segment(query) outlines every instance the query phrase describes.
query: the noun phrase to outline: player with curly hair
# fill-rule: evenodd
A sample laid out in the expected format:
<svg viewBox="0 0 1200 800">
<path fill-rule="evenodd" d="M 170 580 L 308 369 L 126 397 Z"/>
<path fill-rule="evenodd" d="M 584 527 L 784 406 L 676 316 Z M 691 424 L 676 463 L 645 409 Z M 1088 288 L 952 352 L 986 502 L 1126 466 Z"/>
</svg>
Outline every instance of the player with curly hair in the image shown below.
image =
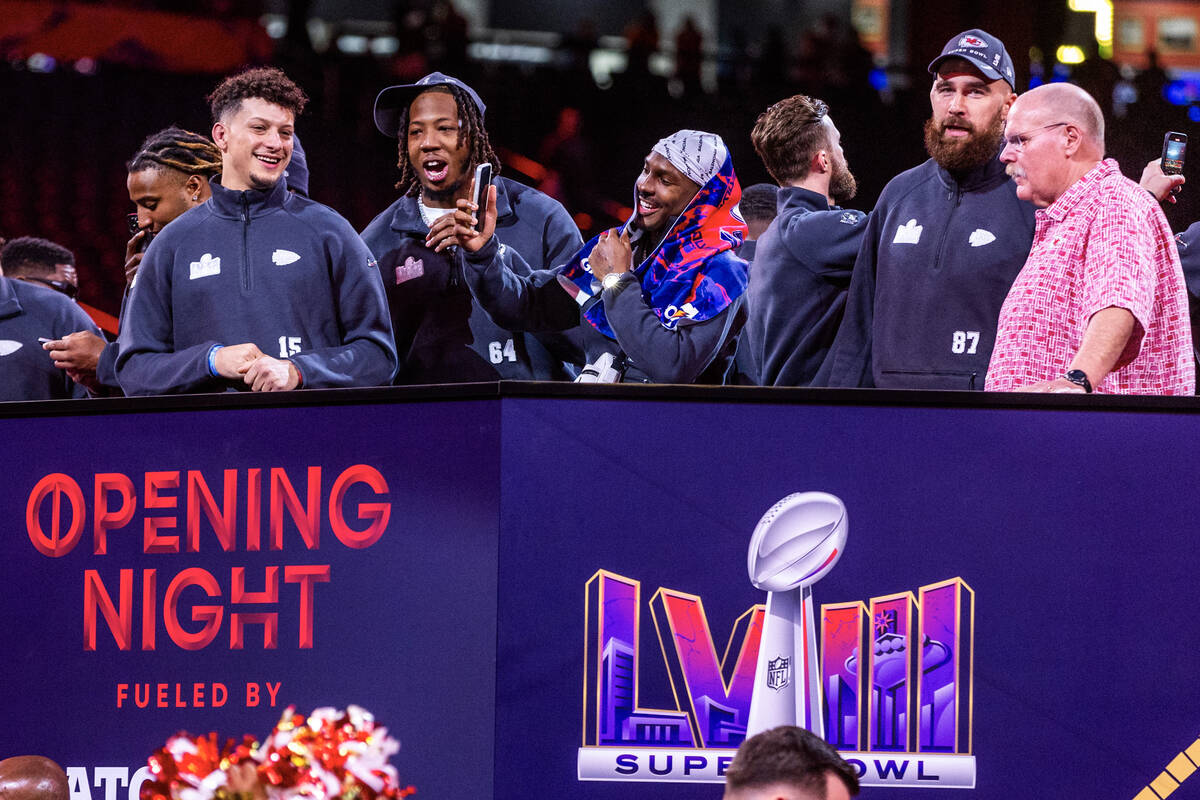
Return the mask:
<svg viewBox="0 0 1200 800">
<path fill-rule="evenodd" d="M 330 208 L 288 191 L 284 176 L 293 152 L 295 121 L 308 101 L 302 90 L 277 68 L 254 68 L 225 79 L 208 97 L 213 118 L 212 138 L 221 156 L 221 173 L 210 181 L 212 196 L 192 213 L 188 213 L 163 230 L 146 251 L 118 342 L 117 378 L 127 395 L 236 390 L 262 391 L 377 385 L 389 382 L 397 363 L 383 286 L 370 251 L 346 221 Z"/>
</svg>

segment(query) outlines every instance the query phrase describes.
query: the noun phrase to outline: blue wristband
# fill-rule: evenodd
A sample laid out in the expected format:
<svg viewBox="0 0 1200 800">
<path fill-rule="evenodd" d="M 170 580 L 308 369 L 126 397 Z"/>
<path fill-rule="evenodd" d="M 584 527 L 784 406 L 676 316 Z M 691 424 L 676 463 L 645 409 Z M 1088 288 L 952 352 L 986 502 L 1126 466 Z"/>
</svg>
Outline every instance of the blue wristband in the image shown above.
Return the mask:
<svg viewBox="0 0 1200 800">
<path fill-rule="evenodd" d="M 208 370 L 211 376 L 216 377 L 220 377 L 219 373 L 216 367 L 216 352 L 223 347 L 220 345 L 214 345 L 209 351 L 207 356 Z"/>
</svg>

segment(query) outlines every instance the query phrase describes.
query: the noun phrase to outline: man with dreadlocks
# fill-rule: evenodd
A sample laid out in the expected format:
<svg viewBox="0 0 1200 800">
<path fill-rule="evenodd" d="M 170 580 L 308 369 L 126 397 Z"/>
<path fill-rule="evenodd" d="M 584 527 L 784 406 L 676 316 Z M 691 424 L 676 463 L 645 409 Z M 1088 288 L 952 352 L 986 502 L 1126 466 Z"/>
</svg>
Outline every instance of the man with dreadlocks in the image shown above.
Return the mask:
<svg viewBox="0 0 1200 800">
<path fill-rule="evenodd" d="M 635 212 L 624 227 L 603 232 L 556 269 L 530 272 L 513 250 L 498 247 L 495 239 L 496 191 L 490 190 L 486 208 L 477 210 L 468 200 L 459 201 L 452 231 L 464 251 L 468 284 L 479 302 L 499 324 L 518 330 L 575 330 L 590 362 L 580 379 L 675 383 L 724 383 L 733 358 L 738 333 L 745 321 L 744 296 L 748 266 L 734 251 L 742 244 L 748 228 L 736 211 L 741 192 L 726 145 L 717 134 L 683 129 L 659 141 L 648 154 L 635 185 Z M 478 214 L 483 214 L 479 233 L 473 226 Z"/>
<path fill-rule="evenodd" d="M 119 339 L 118 378 L 125 392 L 132 395 L 249 389 L 253 392 L 387 384 L 395 370 L 396 360 L 383 290 L 372 255 L 348 223 L 333 210 L 288 190 L 284 173 L 291 159 L 295 121 L 308 99 L 279 69 L 256 68 L 225 79 L 209 97 L 213 121 L 213 140 L 221 154 L 221 174 L 210 181 L 212 197 L 162 230 L 148 248 L 131 295 Z"/>
<path fill-rule="evenodd" d="M 562 362 L 576 361 L 580 355 L 563 336 L 555 334 L 539 338 L 511 332 L 495 324 L 473 299 L 462 277 L 452 238 L 452 214 L 456 201 L 470 199 L 475 165 L 491 163 L 498 210 L 496 237 L 506 248 L 520 252 L 525 262 L 540 269 L 563 261 L 582 244 L 578 230 L 561 204 L 536 190 L 499 176 L 500 164 L 491 148 L 483 122 L 485 104 L 468 84 L 440 73 L 431 73 L 415 84 L 387 87 L 377 97 L 374 113 L 375 125 L 385 135 L 398 138 L 401 196 L 363 230 L 363 238 L 378 258 L 388 296 L 401 367 L 396 383 L 446 383 L 505 379 L 546 380 L 570 378 Z"/>
<path fill-rule="evenodd" d="M 125 272 L 128 284 L 132 284 L 147 244 L 167 224 L 188 210 L 208 200 L 211 195 L 209 180 L 221 171 L 221 154 L 213 142 L 206 137 L 177 127 L 169 127 L 148 137 L 127 165 L 127 191 L 136 208 L 137 230 L 126 245 Z M 57 366 L 65 370 L 72 379 L 107 394 L 120 393 L 116 372 L 117 345 L 87 330 L 82 330 L 43 344 Z M 125 304 L 123 300 L 121 312 L 124 318 Z"/>
</svg>

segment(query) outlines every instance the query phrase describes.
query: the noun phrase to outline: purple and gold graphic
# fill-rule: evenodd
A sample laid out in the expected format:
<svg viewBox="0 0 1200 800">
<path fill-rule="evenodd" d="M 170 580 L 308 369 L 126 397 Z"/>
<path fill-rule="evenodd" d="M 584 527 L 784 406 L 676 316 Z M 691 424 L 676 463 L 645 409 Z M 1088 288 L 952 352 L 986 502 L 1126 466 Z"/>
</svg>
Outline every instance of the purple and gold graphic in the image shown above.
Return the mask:
<svg viewBox="0 0 1200 800">
<path fill-rule="evenodd" d="M 822 605 L 822 684 L 825 690 L 825 720 L 826 740 L 840 750 L 858 751 L 867 749 L 867 726 L 870 693 L 866 689 L 866 678 L 861 670 L 850 671 L 846 665 L 854 662 L 859 652 L 867 652 L 871 645 L 872 639 L 869 613 L 865 603 L 855 602 Z"/>
<path fill-rule="evenodd" d="M 922 752 L 970 753 L 972 745 L 972 698 L 973 644 L 972 630 L 974 591 L 959 578 L 920 588 L 920 639 L 923 643 L 920 656 L 918 750 Z"/>
<path fill-rule="evenodd" d="M 586 662 L 584 681 L 584 745 L 648 744 L 684 747 L 694 747 L 692 729 L 688 715 L 678 710 L 641 709 L 638 704 L 638 650 L 640 615 L 640 583 L 600 569 L 587 584 L 587 611 Z"/>
<path fill-rule="evenodd" d="M 913 712 L 917 671 L 917 648 L 912 646 L 912 633 L 916 622 L 916 599 L 910 591 L 871 600 L 870 611 L 874 639 L 867 663 L 872 695 L 872 712 L 869 717 L 869 749 L 876 751 L 916 751 L 916 716 Z"/>
<path fill-rule="evenodd" d="M 677 705 L 688 702 L 695 740 L 700 747 L 736 747 L 746 736 L 746 724 L 755 672 L 755 657 L 759 649 L 763 618 L 762 606 L 753 607 L 736 620 L 724 656 L 718 661 L 714 640 L 699 597 L 668 589 L 659 589 L 650 602 L 659 642 L 666 660 Z"/>
<path fill-rule="evenodd" d="M 849 535 L 846 508 L 838 498 L 821 491 L 789 494 L 762 515 L 751 538 L 746 564 L 752 584 L 768 593 L 766 606 L 755 605 L 738 617 L 720 657 L 700 596 L 664 587 L 658 588 L 648 603 L 670 681 L 674 708 L 643 708 L 639 697 L 641 582 L 601 569 L 586 582 L 583 734 L 577 766 L 579 780 L 721 782 L 738 745 L 749 735 L 781 724 L 800 725 L 827 739 L 859 773 L 861 785 L 975 787 L 975 759 L 972 753 L 974 591 L 958 577 L 906 591 L 860 600 L 821 605 L 820 627 L 816 626 L 812 587 L 838 563 Z"/>
</svg>

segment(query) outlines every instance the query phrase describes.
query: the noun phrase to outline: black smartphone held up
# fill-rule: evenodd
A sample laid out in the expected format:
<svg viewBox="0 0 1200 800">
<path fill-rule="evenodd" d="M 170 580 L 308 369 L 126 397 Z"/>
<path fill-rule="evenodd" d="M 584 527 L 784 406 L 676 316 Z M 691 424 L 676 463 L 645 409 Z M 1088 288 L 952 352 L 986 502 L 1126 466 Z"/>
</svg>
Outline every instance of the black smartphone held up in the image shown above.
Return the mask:
<svg viewBox="0 0 1200 800">
<path fill-rule="evenodd" d="M 1187 140 L 1187 134 L 1172 131 L 1165 134 L 1161 160 L 1161 166 L 1163 174 L 1180 174 L 1183 169 Z"/>
<path fill-rule="evenodd" d="M 472 201 L 477 206 L 475 231 L 482 230 L 486 208 L 488 187 L 492 178 L 492 167 L 490 163 L 483 163 L 475 166 Z"/>
<path fill-rule="evenodd" d="M 139 231 L 143 230 L 140 226 L 137 213 L 129 213 L 127 216 L 127 224 L 130 236 L 136 235 Z M 138 248 L 138 252 L 144 252 L 154 235 L 151 230 L 147 228 Z"/>
</svg>

